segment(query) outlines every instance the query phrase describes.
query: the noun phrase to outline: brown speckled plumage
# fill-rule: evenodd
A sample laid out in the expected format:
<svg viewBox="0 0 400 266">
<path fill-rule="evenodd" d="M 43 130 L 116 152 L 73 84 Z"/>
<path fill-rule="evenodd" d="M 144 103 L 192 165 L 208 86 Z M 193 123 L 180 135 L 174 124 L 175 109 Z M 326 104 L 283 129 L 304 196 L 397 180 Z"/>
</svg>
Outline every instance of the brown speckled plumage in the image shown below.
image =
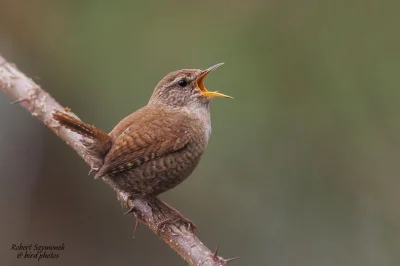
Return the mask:
<svg viewBox="0 0 400 266">
<path fill-rule="evenodd" d="M 103 132 L 65 113 L 57 112 L 53 115 L 62 125 L 91 139 L 94 144 L 93 147 L 105 154 L 102 164 L 95 168 L 96 173 L 95 177 L 107 177 L 107 181 L 118 189 L 122 188 L 134 195 L 155 196 L 176 186 L 189 176 L 198 164 L 201 156 L 206 148 L 211 131 L 209 104 L 212 97 L 229 97 L 223 94 L 208 92 L 203 83 L 204 76 L 220 65 L 217 65 L 206 70 L 190 69 L 179 70 L 171 73 L 162 79 L 156 87 L 148 104 L 125 118 L 107 135 Z"/>
</svg>

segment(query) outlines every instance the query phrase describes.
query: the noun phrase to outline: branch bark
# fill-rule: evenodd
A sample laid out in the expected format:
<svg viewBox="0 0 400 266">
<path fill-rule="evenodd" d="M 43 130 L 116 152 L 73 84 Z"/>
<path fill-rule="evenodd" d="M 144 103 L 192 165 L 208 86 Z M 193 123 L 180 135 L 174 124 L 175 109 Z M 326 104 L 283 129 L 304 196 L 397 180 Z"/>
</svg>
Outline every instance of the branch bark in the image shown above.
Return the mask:
<svg viewBox="0 0 400 266">
<path fill-rule="evenodd" d="M 138 218 L 174 250 L 190 265 L 225 266 L 231 259 L 225 259 L 210 251 L 197 237 L 194 232 L 187 223 L 183 222 L 185 218 L 181 219 L 176 219 L 176 217 L 182 217 L 179 212 L 162 201 L 157 198 L 146 199 L 142 198 L 134 199 L 130 198 L 128 193 L 121 191 L 116 191 L 118 199 L 128 208 L 133 211 L 137 218 Z M 35 117 L 45 125 L 77 152 L 79 156 L 83 158 L 87 164 L 93 165 L 93 158 L 90 156 L 86 156 L 87 152 L 86 148 L 81 141 L 81 136 L 60 126 L 53 118 L 52 113 L 56 110 L 64 111 L 66 109 L 53 98 L 31 79 L 24 75 L 14 64 L 7 62 L 4 58 L 0 56 L 0 89 L 16 102 L 26 109 Z M 166 223 L 163 221 L 172 221 Z"/>
</svg>

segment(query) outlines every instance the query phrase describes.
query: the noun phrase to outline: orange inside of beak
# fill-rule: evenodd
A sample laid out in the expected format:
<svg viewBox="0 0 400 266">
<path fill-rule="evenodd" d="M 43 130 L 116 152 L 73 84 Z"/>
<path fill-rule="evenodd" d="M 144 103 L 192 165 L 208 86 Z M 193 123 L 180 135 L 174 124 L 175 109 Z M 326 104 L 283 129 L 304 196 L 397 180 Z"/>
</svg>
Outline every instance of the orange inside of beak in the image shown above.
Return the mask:
<svg viewBox="0 0 400 266">
<path fill-rule="evenodd" d="M 204 84 L 204 79 L 207 75 L 220 66 L 224 64 L 223 63 L 219 63 L 206 69 L 207 70 L 203 70 L 199 77 L 196 80 L 196 87 L 200 89 L 204 96 L 209 97 L 215 97 L 232 98 L 233 100 L 233 97 L 220 93 L 216 91 L 215 92 L 211 92 L 207 90 Z"/>
</svg>

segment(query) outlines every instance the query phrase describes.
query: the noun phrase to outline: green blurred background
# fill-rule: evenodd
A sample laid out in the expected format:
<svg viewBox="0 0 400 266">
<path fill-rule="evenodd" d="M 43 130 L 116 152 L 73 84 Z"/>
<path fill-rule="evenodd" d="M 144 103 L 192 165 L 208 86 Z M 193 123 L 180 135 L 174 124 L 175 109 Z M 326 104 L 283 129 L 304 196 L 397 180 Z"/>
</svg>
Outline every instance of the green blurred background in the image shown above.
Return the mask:
<svg viewBox="0 0 400 266">
<path fill-rule="evenodd" d="M 206 79 L 207 87 L 234 96 L 235 100 L 215 100 L 212 105 L 213 134 L 201 164 L 188 180 L 173 190 L 163 194 L 162 198 L 196 223 L 199 237 L 210 249 L 220 245 L 221 256 L 242 258 L 231 265 L 272 265 L 337 266 L 400 265 L 400 163 L 400 90 L 400 22 L 398 1 L 272 1 L 134 1 L 0 0 L 0 54 L 16 64 L 58 100 L 88 122 L 108 131 L 123 117 L 146 104 L 156 83 L 167 73 L 180 68 L 205 68 L 219 62 L 227 63 Z M 88 166 L 68 147 L 18 105 L 9 105 L 10 99 L 0 92 L 0 265 L 34 265 L 36 261 L 16 258 L 16 252 L 10 250 L 12 243 L 66 244 L 66 249 L 57 260 L 43 260 L 40 265 L 186 265 L 181 259 L 144 226 L 138 228 L 136 239 L 132 239 L 134 221 L 132 217 L 125 217 L 113 191 L 103 183 L 87 176 Z"/>
</svg>

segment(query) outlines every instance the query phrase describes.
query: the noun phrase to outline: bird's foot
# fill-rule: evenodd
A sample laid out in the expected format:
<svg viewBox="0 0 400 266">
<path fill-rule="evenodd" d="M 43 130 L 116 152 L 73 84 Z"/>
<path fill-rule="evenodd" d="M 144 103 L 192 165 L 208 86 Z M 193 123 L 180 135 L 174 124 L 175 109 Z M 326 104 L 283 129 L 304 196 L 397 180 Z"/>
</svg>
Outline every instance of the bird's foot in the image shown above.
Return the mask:
<svg viewBox="0 0 400 266">
<path fill-rule="evenodd" d="M 157 233 L 158 234 L 159 234 L 164 231 L 166 226 L 169 224 L 173 224 L 177 226 L 183 224 L 187 227 L 187 231 L 188 230 L 195 234 L 196 232 L 196 225 L 190 220 L 186 218 L 179 214 L 176 214 L 172 216 L 165 219 L 158 223 L 157 228 L 158 226 Z"/>
</svg>

